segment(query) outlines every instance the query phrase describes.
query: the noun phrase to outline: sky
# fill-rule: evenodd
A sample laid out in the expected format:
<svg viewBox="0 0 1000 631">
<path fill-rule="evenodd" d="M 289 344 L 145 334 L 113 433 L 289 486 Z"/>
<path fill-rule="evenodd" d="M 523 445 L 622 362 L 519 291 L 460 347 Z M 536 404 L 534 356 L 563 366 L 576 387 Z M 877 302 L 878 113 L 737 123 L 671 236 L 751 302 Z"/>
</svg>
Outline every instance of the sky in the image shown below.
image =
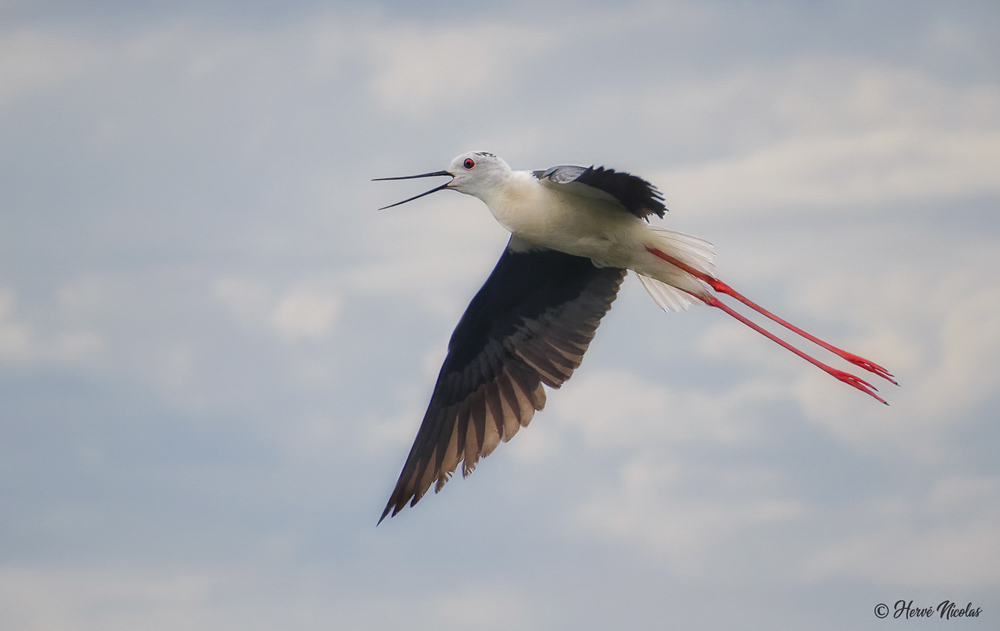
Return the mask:
<svg viewBox="0 0 1000 631">
<path fill-rule="evenodd" d="M 70 3 L 0 1 L 0 612 L 0 628 L 25 630 L 600 629 L 995 629 L 1000 623 L 1000 52 L 1000 5 L 989 2 L 660 2 Z M 463 478 L 375 527 L 424 412 L 452 328 L 498 258 L 509 236 L 475 198 L 446 191 L 384 212 L 376 209 L 424 190 L 421 182 L 371 182 L 371 178 L 437 171 L 465 150 L 492 150 L 518 170 L 591 163 L 632 172 L 659 186 L 670 211 L 660 225 L 714 242 L 720 278 L 814 334 L 886 366 L 901 384 L 880 386 L 888 408 L 829 377 L 713 309 L 663 313 L 631 276 L 602 324 L 581 367 L 530 424 Z M 945 600 L 982 609 L 977 619 L 895 619 L 895 602 L 933 608 Z"/>
</svg>

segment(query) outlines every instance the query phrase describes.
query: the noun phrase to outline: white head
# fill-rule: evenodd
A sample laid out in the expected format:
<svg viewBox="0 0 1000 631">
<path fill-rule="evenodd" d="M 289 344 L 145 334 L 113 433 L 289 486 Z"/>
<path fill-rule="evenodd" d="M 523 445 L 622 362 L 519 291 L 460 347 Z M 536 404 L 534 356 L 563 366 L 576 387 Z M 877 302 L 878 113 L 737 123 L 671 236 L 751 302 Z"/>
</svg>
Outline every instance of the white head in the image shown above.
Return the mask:
<svg viewBox="0 0 1000 631">
<path fill-rule="evenodd" d="M 379 178 L 374 180 L 389 180 L 410 179 L 440 176 L 451 176 L 451 181 L 418 195 L 383 208 L 390 208 L 424 196 L 440 190 L 451 189 L 474 196 L 485 201 L 510 177 L 511 170 L 505 161 L 491 153 L 485 152 L 468 152 L 455 158 L 446 170 L 410 176 Z"/>
<path fill-rule="evenodd" d="M 454 178 L 446 187 L 483 199 L 499 188 L 509 178 L 511 170 L 505 161 L 490 152 L 468 152 L 455 158 L 447 170 Z"/>
</svg>

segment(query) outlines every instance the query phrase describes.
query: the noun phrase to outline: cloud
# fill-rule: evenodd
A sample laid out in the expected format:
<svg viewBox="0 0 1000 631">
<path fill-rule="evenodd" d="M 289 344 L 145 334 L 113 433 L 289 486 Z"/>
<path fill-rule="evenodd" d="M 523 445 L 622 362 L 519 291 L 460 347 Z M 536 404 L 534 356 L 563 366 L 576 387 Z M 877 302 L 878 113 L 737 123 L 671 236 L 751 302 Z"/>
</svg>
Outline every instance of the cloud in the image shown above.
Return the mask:
<svg viewBox="0 0 1000 631">
<path fill-rule="evenodd" d="M 502 253 L 509 235 L 498 225 L 484 205 L 478 200 L 446 191 L 436 194 L 431 201 L 412 202 L 409 208 L 387 211 L 371 217 L 371 221 L 359 229 L 358 242 L 366 247 L 365 259 L 349 269 L 343 279 L 344 286 L 360 294 L 404 297 L 420 307 L 456 323 L 472 294 L 463 297 L 462 292 L 475 291 L 484 281 Z M 398 187 L 382 193 L 381 199 L 405 198 Z"/>
<path fill-rule="evenodd" d="M 273 324 L 284 337 L 293 340 L 311 340 L 325 338 L 330 334 L 335 323 L 335 318 L 340 308 L 339 300 L 328 291 L 320 288 L 297 287 L 287 292 L 280 300 L 273 313 Z"/>
<path fill-rule="evenodd" d="M 225 275 L 214 282 L 214 294 L 236 320 L 249 329 L 269 329 L 285 340 L 292 341 L 313 341 L 326 339 L 333 333 L 342 304 L 333 282 L 297 283 L 288 289 L 277 290 L 265 282 Z"/>
<path fill-rule="evenodd" d="M 0 30 L 0 108 L 7 106 L 35 92 L 49 88 L 69 79 L 83 75 L 93 69 L 104 60 L 103 52 L 72 33 L 53 31 L 38 31 L 8 27 Z"/>
<path fill-rule="evenodd" d="M 992 84 L 956 86 L 906 68 L 819 58 L 795 61 L 785 66 L 749 69 L 736 74 L 672 86 L 668 94 L 655 89 L 640 97 L 639 111 L 649 124 L 667 133 L 684 136 L 685 132 L 673 129 L 678 111 L 691 114 L 679 117 L 697 135 L 714 137 L 706 127 L 727 111 L 742 107 L 751 111 L 726 125 L 732 139 L 699 162 L 660 172 L 655 178 L 667 191 L 671 204 L 717 215 L 752 209 L 757 213 L 822 212 L 829 208 L 939 199 L 965 199 L 1000 194 L 1000 180 L 995 175 L 1000 167 L 1000 92 Z"/>
<path fill-rule="evenodd" d="M 16 294 L 10 290 L 1 290 L 0 295 L 0 361 L 29 364 L 36 363 L 54 363 L 59 364 L 77 362 L 100 351 L 103 345 L 103 339 L 92 331 L 69 327 L 39 332 L 37 325 L 18 317 Z"/>
<path fill-rule="evenodd" d="M 523 594 L 518 590 L 505 585 L 479 585 L 475 587 L 467 587 L 456 593 L 438 595 L 434 599 L 434 608 L 433 615 L 438 619 L 438 628 L 462 628 L 471 620 L 477 620 L 476 626 L 485 629 L 501 629 L 524 628 L 528 620 Z"/>
<path fill-rule="evenodd" d="M 890 402 L 891 408 L 866 406 L 864 401 L 839 396 L 824 383 L 825 376 L 814 371 L 804 376 L 796 391 L 808 419 L 856 448 L 931 462 L 956 456 L 962 448 L 953 435 L 956 427 L 977 417 L 977 412 L 1000 388 L 1000 301 L 1000 283 L 977 272 L 1000 264 L 995 249 L 970 244 L 950 262 L 947 274 L 936 270 L 936 260 L 917 261 L 860 277 L 836 272 L 822 272 L 798 281 L 797 301 L 811 318 L 826 319 L 833 313 L 859 331 L 848 347 L 861 350 L 895 372 L 902 387 L 879 386 Z M 958 243 L 947 244 L 943 235 L 925 235 L 927 246 L 918 241 L 912 247 L 930 252 L 933 245 L 955 253 L 963 249 Z"/>
<path fill-rule="evenodd" d="M 747 419 L 747 410 L 791 397 L 776 380 L 765 378 L 750 379 L 724 392 L 682 387 L 672 388 L 655 384 L 632 372 L 603 370 L 588 370 L 554 396 L 546 411 L 564 431 L 580 433 L 590 447 L 597 448 L 627 446 L 642 447 L 651 443 L 674 444 L 685 441 L 731 443 L 752 440 L 755 425 Z"/>
<path fill-rule="evenodd" d="M 729 465 L 701 467 L 661 452 L 643 454 L 629 461 L 621 468 L 618 478 L 600 488 L 586 504 L 573 512 L 572 521 L 576 528 L 593 536 L 638 549 L 670 562 L 673 570 L 684 575 L 702 575 L 706 566 L 706 555 L 710 556 L 733 534 L 760 527 L 779 529 L 801 518 L 806 508 L 800 502 L 776 490 L 778 470 L 770 467 Z"/>
<path fill-rule="evenodd" d="M 981 130 L 925 130 L 883 129 L 865 133 L 801 136 L 758 149 L 749 154 L 665 173 L 661 180 L 670 183 L 671 196 L 677 203 L 709 213 L 728 213 L 752 209 L 766 213 L 816 211 L 845 204 L 854 206 L 940 199 L 966 199 L 1000 194 L 1000 180 L 995 175 L 1000 166 L 1000 132 L 1000 128 Z"/>
<path fill-rule="evenodd" d="M 215 296 L 240 323 L 245 326 L 257 326 L 267 318 L 267 312 L 270 305 L 273 301 L 271 289 L 261 282 L 239 277 L 227 276 L 216 279 L 213 285 L 213 292 Z"/>
<path fill-rule="evenodd" d="M 479 629 L 526 628 L 530 620 L 528 599 L 521 588 L 503 582 L 470 585 L 451 590 L 443 585 L 424 585 L 406 594 L 383 589 L 369 591 L 351 577 L 326 570 L 290 573 L 280 568 L 244 568 L 236 570 L 194 565 L 141 565 L 29 568 L 9 565 L 0 569 L 0 622 L 7 628 L 106 630 L 142 628 L 152 630 L 242 628 L 279 628 L 290 624 L 304 628 L 319 626 L 348 629 L 371 628 L 375 620 L 380 626 L 420 629 L 464 629 L 470 619 L 480 618 Z"/>
<path fill-rule="evenodd" d="M 995 588 L 1000 585 L 1000 512 L 996 508 L 1000 503 L 1000 481 L 991 478 L 941 477 L 924 497 L 881 498 L 863 511 L 853 511 L 856 520 L 859 514 L 868 514 L 864 524 L 843 524 L 843 532 L 851 533 L 838 541 L 822 546 L 803 563 L 802 575 L 810 580 L 848 577 L 911 588 L 948 589 Z"/>
<path fill-rule="evenodd" d="M 4 603 L 2 621 L 12 628 L 90 629 L 107 628 L 125 628 L 134 622 L 148 629 L 169 629 L 190 625 L 192 614 L 206 603 L 214 590 L 219 588 L 219 578 L 203 574 L 165 571 L 161 568 L 151 571 L 118 568 L 110 569 L 43 569 L 6 566 L 0 572 L 0 592 Z M 128 610 L 145 609 L 144 621 L 132 620 Z M 99 609 L 92 606 L 95 602 L 103 603 Z"/>
<path fill-rule="evenodd" d="M 457 107 L 481 107 L 518 78 L 517 65 L 525 59 L 540 55 L 559 44 L 559 34 L 536 27 L 483 21 L 482 23 L 435 26 L 401 23 L 385 25 L 369 34 L 368 49 L 374 55 L 375 67 L 370 84 L 377 101 L 386 112 L 411 117 L 424 117 L 430 113 Z"/>
</svg>

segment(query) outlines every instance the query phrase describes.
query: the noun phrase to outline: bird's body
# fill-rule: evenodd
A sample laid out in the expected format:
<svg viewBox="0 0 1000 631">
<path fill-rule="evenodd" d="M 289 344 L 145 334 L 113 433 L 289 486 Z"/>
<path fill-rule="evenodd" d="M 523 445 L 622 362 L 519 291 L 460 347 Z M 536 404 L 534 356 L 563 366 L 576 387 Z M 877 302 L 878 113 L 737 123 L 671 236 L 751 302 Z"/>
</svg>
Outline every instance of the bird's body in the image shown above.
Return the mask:
<svg viewBox="0 0 1000 631">
<path fill-rule="evenodd" d="M 632 269 L 637 263 L 635 254 L 640 251 L 640 243 L 649 225 L 630 213 L 623 213 L 615 202 L 596 197 L 587 197 L 543 185 L 539 179 L 526 172 L 512 172 L 503 192 L 489 201 L 484 200 L 497 221 L 514 235 L 525 241 L 577 256 L 589 258 L 600 266 Z"/>
<path fill-rule="evenodd" d="M 686 294 L 709 296 L 706 287 L 690 275 L 651 253 L 650 248 L 661 250 L 706 273 L 712 272 L 714 255 L 711 244 L 701 239 L 651 226 L 647 219 L 651 215 L 663 216 L 665 210 L 657 190 L 640 178 L 608 169 L 561 166 L 541 171 L 513 171 L 502 159 L 485 152 L 476 152 L 455 158 L 450 170 L 460 171 L 463 160 L 474 159 L 474 169 L 484 169 L 488 172 L 468 188 L 453 182 L 449 187 L 481 199 L 499 223 L 518 239 L 513 247 L 539 246 L 590 259 L 596 266 L 626 269 L 665 284 L 664 292 L 676 287 L 684 292 L 676 295 L 680 304 L 689 304 Z M 625 204 L 609 190 L 627 199 Z"/>
<path fill-rule="evenodd" d="M 544 185 L 541 180 L 529 172 L 512 172 L 497 192 L 482 198 L 498 222 L 514 235 L 528 242 L 578 256 L 590 258 L 605 266 L 628 268 L 635 248 L 639 229 L 649 226 L 631 214 L 622 212 L 616 202 L 598 197 L 587 197 Z"/>
<path fill-rule="evenodd" d="M 539 171 L 514 171 L 501 159 L 487 152 L 471 152 L 455 158 L 448 170 L 394 179 L 451 176 L 452 181 L 392 206 L 444 189 L 454 189 L 481 199 L 495 217 L 512 235 L 504 254 L 455 329 L 424 420 L 382 518 L 418 501 L 434 482 L 438 491 L 462 461 L 465 476 L 502 441 L 506 441 L 545 404 L 543 384 L 558 389 L 578 367 L 602 317 L 607 313 L 627 270 L 635 271 L 652 298 L 664 309 L 675 310 L 701 303 L 721 309 L 837 378 L 879 399 L 870 383 L 821 363 L 756 325 L 721 302 L 711 291 L 726 294 L 857 365 L 891 381 L 889 373 L 872 362 L 833 347 L 767 312 L 713 276 L 714 254 L 710 244 L 700 239 L 649 225 L 649 216 L 665 214 L 661 195 L 651 184 L 635 176 L 600 167 L 561 166 Z"/>
</svg>

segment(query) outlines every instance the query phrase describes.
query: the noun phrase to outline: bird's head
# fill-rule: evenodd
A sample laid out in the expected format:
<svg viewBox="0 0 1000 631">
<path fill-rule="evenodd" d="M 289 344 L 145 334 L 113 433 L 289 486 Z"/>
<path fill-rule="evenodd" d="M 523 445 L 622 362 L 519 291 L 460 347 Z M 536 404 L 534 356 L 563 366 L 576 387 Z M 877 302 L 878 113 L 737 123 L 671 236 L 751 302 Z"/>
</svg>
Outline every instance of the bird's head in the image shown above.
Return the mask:
<svg viewBox="0 0 1000 631">
<path fill-rule="evenodd" d="M 468 152 L 455 158 L 446 170 L 415 175 L 383 178 L 376 178 L 372 181 L 411 179 L 440 176 L 451 176 L 450 181 L 421 194 L 382 208 L 391 208 L 441 190 L 451 189 L 486 200 L 492 192 L 497 191 L 512 171 L 505 161 L 490 152 Z"/>
<path fill-rule="evenodd" d="M 482 199 L 492 191 L 497 190 L 508 177 L 512 171 L 505 161 L 490 152 L 469 152 L 455 158 L 447 170 L 454 178 L 447 187 Z"/>
</svg>

